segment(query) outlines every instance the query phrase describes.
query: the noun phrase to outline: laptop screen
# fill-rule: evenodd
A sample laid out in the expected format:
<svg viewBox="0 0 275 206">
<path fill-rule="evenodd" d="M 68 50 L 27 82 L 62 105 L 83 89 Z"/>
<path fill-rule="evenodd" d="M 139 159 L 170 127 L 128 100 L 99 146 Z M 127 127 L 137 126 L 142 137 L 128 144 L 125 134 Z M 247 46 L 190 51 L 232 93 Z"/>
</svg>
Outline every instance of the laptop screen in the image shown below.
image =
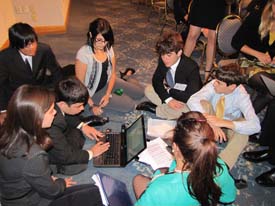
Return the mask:
<svg viewBox="0 0 275 206">
<path fill-rule="evenodd" d="M 126 138 L 127 146 L 127 162 L 131 161 L 134 158 L 146 148 L 146 141 L 144 124 L 144 120 L 142 115 L 126 130 L 126 134 L 127 140 Z"/>
</svg>

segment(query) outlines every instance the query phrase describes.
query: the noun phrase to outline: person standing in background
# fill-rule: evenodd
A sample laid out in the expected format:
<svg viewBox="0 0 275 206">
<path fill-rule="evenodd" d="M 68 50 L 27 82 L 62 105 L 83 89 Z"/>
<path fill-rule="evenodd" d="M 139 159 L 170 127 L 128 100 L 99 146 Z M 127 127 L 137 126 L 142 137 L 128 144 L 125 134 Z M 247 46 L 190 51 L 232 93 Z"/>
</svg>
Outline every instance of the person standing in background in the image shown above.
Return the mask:
<svg viewBox="0 0 275 206">
<path fill-rule="evenodd" d="M 193 0 L 191 4 L 188 20 L 190 24 L 190 26 L 186 42 L 184 49 L 184 54 L 188 57 L 190 57 L 196 45 L 197 40 L 201 33 L 202 28 L 208 29 L 207 40 L 206 57 L 205 76 L 205 80 L 207 80 L 211 70 L 213 66 L 213 62 L 215 57 L 216 45 L 216 28 L 218 24 L 222 19 L 225 16 L 226 6 L 225 0 Z"/>
</svg>

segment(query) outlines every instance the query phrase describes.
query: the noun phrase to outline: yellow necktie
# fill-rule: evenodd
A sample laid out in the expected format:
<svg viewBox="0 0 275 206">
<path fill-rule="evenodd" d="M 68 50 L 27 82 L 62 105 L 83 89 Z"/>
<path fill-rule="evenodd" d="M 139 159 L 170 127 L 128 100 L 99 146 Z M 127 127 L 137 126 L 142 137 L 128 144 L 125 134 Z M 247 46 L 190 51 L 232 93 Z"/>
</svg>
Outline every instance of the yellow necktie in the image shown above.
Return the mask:
<svg viewBox="0 0 275 206">
<path fill-rule="evenodd" d="M 216 105 L 216 117 L 223 119 L 224 115 L 225 105 L 225 96 L 221 96 Z"/>
<path fill-rule="evenodd" d="M 269 46 L 272 45 L 275 40 L 275 32 L 269 32 Z"/>
</svg>

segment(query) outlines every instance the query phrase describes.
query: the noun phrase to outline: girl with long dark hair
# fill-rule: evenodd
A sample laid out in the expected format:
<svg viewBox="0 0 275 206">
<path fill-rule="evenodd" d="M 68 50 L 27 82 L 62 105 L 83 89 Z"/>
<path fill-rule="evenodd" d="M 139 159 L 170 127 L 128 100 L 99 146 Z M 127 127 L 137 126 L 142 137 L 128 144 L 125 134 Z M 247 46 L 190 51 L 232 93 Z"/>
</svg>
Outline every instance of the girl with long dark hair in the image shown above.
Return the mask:
<svg viewBox="0 0 275 206">
<path fill-rule="evenodd" d="M 210 206 L 220 203 L 229 203 L 234 202 L 236 195 L 236 190 L 233 179 L 229 173 L 226 164 L 219 158 L 213 131 L 202 114 L 198 112 L 189 112 L 184 114 L 177 120 L 177 124 L 175 128 L 172 143 L 172 151 L 175 158 L 167 172 L 161 173 L 161 169 L 156 171 L 152 179 L 141 175 L 135 176 L 133 183 L 135 193 L 138 200 L 135 205 L 182 205 L 197 205 Z"/>
<path fill-rule="evenodd" d="M 2 206 L 21 205 L 29 206 L 64 205 L 102 205 L 100 196 L 97 187 L 93 185 L 82 185 L 71 187 L 77 183 L 70 178 L 57 178 L 52 176 L 48 162 L 48 157 L 45 150 L 51 147 L 51 140 L 44 129 L 50 127 L 56 113 L 54 107 L 55 95 L 46 89 L 37 86 L 23 85 L 17 89 L 11 98 L 7 110 L 7 116 L 0 130 L 0 194 Z"/>
</svg>

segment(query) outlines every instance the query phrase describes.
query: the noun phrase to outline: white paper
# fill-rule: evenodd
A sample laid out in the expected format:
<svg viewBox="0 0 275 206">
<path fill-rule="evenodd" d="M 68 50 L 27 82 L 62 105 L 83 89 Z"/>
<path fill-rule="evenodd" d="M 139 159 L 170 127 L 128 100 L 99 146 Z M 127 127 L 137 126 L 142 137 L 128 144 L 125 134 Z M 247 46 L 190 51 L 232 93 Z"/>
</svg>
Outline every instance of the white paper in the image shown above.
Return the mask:
<svg viewBox="0 0 275 206">
<path fill-rule="evenodd" d="M 161 138 L 157 138 L 153 140 L 152 140 L 147 143 L 147 147 L 139 156 L 139 161 L 142 162 L 143 162 L 149 165 L 155 170 L 159 168 L 168 167 L 169 167 L 172 161 L 173 161 L 173 156 L 166 150 L 167 145 Z"/>
<path fill-rule="evenodd" d="M 108 200 L 107 199 L 106 195 L 103 189 L 103 188 L 99 175 L 95 174 L 92 176 L 93 181 L 94 179 L 95 184 L 99 189 L 103 205 L 106 206 L 110 205 L 109 204 Z"/>
<path fill-rule="evenodd" d="M 147 128 L 147 135 L 151 136 L 152 137 L 160 137 L 164 139 L 168 138 L 172 136 L 173 132 L 172 132 L 176 125 L 176 121 L 172 120 L 168 120 L 154 119 L 150 118 L 148 119 Z"/>
</svg>

